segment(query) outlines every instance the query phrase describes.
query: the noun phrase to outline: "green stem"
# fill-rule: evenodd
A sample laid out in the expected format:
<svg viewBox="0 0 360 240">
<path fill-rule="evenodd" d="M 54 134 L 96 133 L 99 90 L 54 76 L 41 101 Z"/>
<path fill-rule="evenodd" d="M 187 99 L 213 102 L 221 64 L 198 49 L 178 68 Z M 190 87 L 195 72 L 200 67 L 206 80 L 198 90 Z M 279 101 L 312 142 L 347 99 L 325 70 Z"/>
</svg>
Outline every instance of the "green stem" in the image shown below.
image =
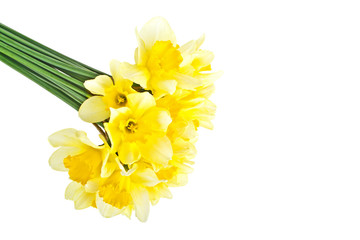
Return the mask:
<svg viewBox="0 0 360 240">
<path fill-rule="evenodd" d="M 107 75 L 107 74 L 91 67 L 75 60 L 66 56 L 43 45 L 35 41 L 8 27 L 3 24 L 0 23 L 0 32 L 17 41 L 29 47 L 42 53 L 67 63 L 71 65 L 74 65 L 90 70 L 98 75 Z"/>
<path fill-rule="evenodd" d="M 67 64 L 46 55 L 38 52 L 30 48 L 25 46 L 10 38 L 4 35 L 0 34 L 0 40 L 9 45 L 29 55 L 38 59 L 39 60 L 62 70 L 64 70 L 80 75 L 89 79 L 95 78 L 95 77 L 99 75 L 87 69 L 86 70 L 78 67 L 75 67 L 72 65 Z"/>
<path fill-rule="evenodd" d="M 63 92 L 58 89 L 57 89 L 52 85 L 43 79 L 35 73 L 25 66 L 5 55 L 1 53 L 0 54 L 0 61 L 4 62 L 4 63 L 20 73 L 36 83 L 63 101 L 76 110 L 78 110 L 81 104 L 79 101 L 76 101 Z"/>
<path fill-rule="evenodd" d="M 76 87 L 71 83 L 79 82 L 75 80 L 74 82 L 69 82 L 62 78 L 58 76 L 57 75 L 61 74 L 59 73 L 56 75 L 52 73 L 56 70 L 54 70 L 50 68 L 44 64 L 38 61 L 33 59 L 29 56 L 24 54 L 19 53 L 17 50 L 12 48 L 13 47 L 8 46 L 0 41 L 0 52 L 4 53 L 4 54 L 20 63 L 36 72 L 37 73 L 45 77 L 52 79 L 56 84 L 61 86 L 65 86 L 82 95 L 85 97 L 89 97 L 90 96 L 86 91 L 81 82 L 79 85 L 78 83 Z"/>
</svg>

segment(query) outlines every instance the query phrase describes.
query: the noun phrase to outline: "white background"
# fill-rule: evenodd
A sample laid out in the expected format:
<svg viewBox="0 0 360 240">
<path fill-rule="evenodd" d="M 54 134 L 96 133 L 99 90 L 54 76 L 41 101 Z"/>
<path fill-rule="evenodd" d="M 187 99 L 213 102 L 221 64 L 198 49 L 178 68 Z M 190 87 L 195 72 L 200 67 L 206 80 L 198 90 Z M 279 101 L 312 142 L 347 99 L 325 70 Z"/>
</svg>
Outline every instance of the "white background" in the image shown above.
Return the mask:
<svg viewBox="0 0 360 240">
<path fill-rule="evenodd" d="M 1 152 L 0 239 L 211 239 L 337 239 L 360 239 L 360 43 L 360 18 L 358 1 L 225 1 L 157 1 L 153 0 L 141 1 L 27 1 L 1 0 L 0 21 L 30 37 L 80 61 L 107 72 L 110 59 L 133 62 L 133 52 L 136 46 L 134 30 L 155 16 L 162 16 L 168 19 L 176 34 L 180 45 L 205 33 L 207 38 L 203 47 L 214 52 L 216 57 L 212 67 L 217 70 L 226 72 L 216 84 L 217 90 L 212 99 L 218 107 L 214 131 L 201 130 L 195 167 L 187 186 L 173 190 L 173 200 L 165 199 L 152 208 L 148 222 L 143 225 L 134 216 L 131 221 L 122 215 L 106 220 L 93 208 L 79 211 L 74 210 L 72 202 L 64 199 L 64 189 L 70 181 L 65 173 L 53 171 L 48 165 L 48 158 L 54 150 L 47 142 L 48 135 L 60 129 L 71 127 L 86 130 L 94 140 L 97 134 L 93 127 L 79 120 L 76 112 L 56 98 L 0 62 L 1 92 L 0 96 Z"/>
</svg>

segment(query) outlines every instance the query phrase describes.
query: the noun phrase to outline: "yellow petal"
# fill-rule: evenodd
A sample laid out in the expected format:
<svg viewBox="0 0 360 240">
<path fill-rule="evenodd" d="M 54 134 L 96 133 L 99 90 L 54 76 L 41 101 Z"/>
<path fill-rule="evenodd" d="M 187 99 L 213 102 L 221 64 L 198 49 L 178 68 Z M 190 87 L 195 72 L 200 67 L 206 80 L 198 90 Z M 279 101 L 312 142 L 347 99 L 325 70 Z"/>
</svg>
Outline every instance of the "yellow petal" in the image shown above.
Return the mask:
<svg viewBox="0 0 360 240">
<path fill-rule="evenodd" d="M 156 89 L 154 93 L 155 94 L 158 96 L 168 94 L 172 95 L 176 90 L 176 87 L 178 83 L 176 80 L 155 80 L 152 82 L 152 86 L 155 90 Z"/>
<path fill-rule="evenodd" d="M 167 21 L 164 18 L 160 17 L 154 17 L 148 22 L 144 25 L 140 32 L 140 35 L 145 44 L 145 48 L 149 50 L 150 50 L 156 41 L 166 41 L 170 40 L 173 44 L 176 44 L 176 38 L 174 33 Z"/>
<path fill-rule="evenodd" d="M 179 158 L 181 157 L 190 159 L 195 157 L 196 153 L 196 149 L 194 145 L 191 142 L 183 140 L 182 138 L 176 138 L 172 143 L 173 150 L 175 155 Z"/>
<path fill-rule="evenodd" d="M 112 108 L 110 109 L 111 113 L 110 119 L 110 123 L 114 123 L 117 124 L 117 121 L 127 120 L 132 113 L 131 109 L 127 107 L 123 107 L 116 109 Z M 131 93 L 130 95 L 132 95 Z"/>
<path fill-rule="evenodd" d="M 85 191 L 89 193 L 96 193 L 98 190 L 100 179 L 101 178 L 94 178 L 96 179 L 92 179 L 87 182 L 85 186 Z"/>
<path fill-rule="evenodd" d="M 103 161 L 103 162 L 101 170 L 101 177 L 104 178 L 109 177 L 117 168 L 117 164 L 114 158 L 115 158 L 116 155 L 112 153 L 108 152 Z"/>
<path fill-rule="evenodd" d="M 156 185 L 160 182 L 157 176 L 153 170 L 149 168 L 144 168 L 146 169 L 139 169 L 134 172 L 131 176 L 132 181 L 136 183 L 141 184 L 148 187 L 152 187 Z"/>
<path fill-rule="evenodd" d="M 156 104 L 154 97 L 149 93 L 148 92 L 144 92 L 142 93 L 134 93 L 130 94 L 127 96 L 128 104 L 129 107 L 132 111 L 136 119 L 140 117 L 144 114 L 144 112 L 150 108 L 155 106 Z"/>
<path fill-rule="evenodd" d="M 113 82 L 111 78 L 109 76 L 103 75 L 99 75 L 101 76 L 98 76 L 94 79 L 85 81 L 84 84 L 85 88 L 95 95 L 105 95 L 106 89 L 109 88 L 113 86 Z"/>
<path fill-rule="evenodd" d="M 142 87 L 146 89 L 148 80 L 150 78 L 150 74 L 146 68 L 140 66 L 134 65 L 132 65 L 126 62 L 121 62 L 118 67 L 121 74 L 123 78 L 128 79 L 138 84 Z"/>
<path fill-rule="evenodd" d="M 214 55 L 211 51 L 203 50 L 199 50 L 201 51 L 197 51 L 195 55 L 196 55 L 194 61 L 193 59 L 192 65 L 196 68 L 194 69 L 200 70 L 205 67 L 209 66 L 213 60 L 214 59 Z"/>
<path fill-rule="evenodd" d="M 138 145 L 134 142 L 129 142 L 125 141 L 121 143 L 119 149 L 118 154 L 120 161 L 124 164 L 131 164 L 138 161 L 140 158 L 141 157 L 140 152 Z"/>
<path fill-rule="evenodd" d="M 149 162 L 166 166 L 169 160 L 172 158 L 173 152 L 170 140 L 166 136 L 160 137 L 155 135 L 148 138 L 145 144 L 141 144 L 140 148 L 142 156 Z"/>
<path fill-rule="evenodd" d="M 134 204 L 136 215 L 136 216 L 140 221 L 144 222 L 147 220 L 149 213 L 150 210 L 149 197 L 147 190 L 143 187 L 137 186 L 135 185 L 130 193 Z"/>
<path fill-rule="evenodd" d="M 142 66 L 146 64 L 146 59 L 147 61 L 146 54 L 145 44 L 144 42 L 141 38 L 137 29 L 137 27 L 135 31 L 135 32 L 138 43 L 138 47 L 135 52 L 135 63 Z"/>
<path fill-rule="evenodd" d="M 104 97 L 98 96 L 94 96 L 89 98 L 85 101 L 83 103 L 80 107 L 79 112 L 79 117 L 84 121 L 92 123 L 100 122 L 110 117 L 110 111 L 107 106 L 102 99 Z"/>
<path fill-rule="evenodd" d="M 202 85 L 202 81 L 199 79 L 192 77 L 191 76 L 180 73 L 175 73 L 174 76 L 176 78 L 177 82 L 177 86 L 180 88 L 189 90 L 193 90 L 198 87 Z"/>
<path fill-rule="evenodd" d="M 100 213 L 103 217 L 109 218 L 117 215 L 121 213 L 122 212 L 121 209 L 119 209 L 109 204 L 104 202 L 102 198 L 97 194 L 96 197 L 96 205 Z"/>
<path fill-rule="evenodd" d="M 192 54 L 196 52 L 194 51 L 197 51 L 203 43 L 205 39 L 205 35 L 203 33 L 202 35 L 199 39 L 195 40 L 192 40 L 183 45 L 179 48 L 179 50 L 182 54 L 186 53 L 187 54 Z"/>
<path fill-rule="evenodd" d="M 64 165 L 64 159 L 70 155 L 74 155 L 80 153 L 81 151 L 81 149 L 76 147 L 61 147 L 52 154 L 49 159 L 49 165 L 50 165 L 52 169 L 59 171 L 68 171 L 68 170 Z"/>
<path fill-rule="evenodd" d="M 221 71 L 216 71 L 218 72 L 208 73 L 202 73 L 195 76 L 196 78 L 201 79 L 204 85 L 208 86 L 208 85 L 212 84 L 223 75 L 223 72 Z"/>
<path fill-rule="evenodd" d="M 157 107 L 153 107 L 153 108 L 146 112 L 143 116 L 139 122 L 139 125 L 146 125 L 152 132 L 157 131 L 166 132 L 167 129 L 169 125 L 172 121 L 171 117 L 168 111 L 164 109 Z"/>
<path fill-rule="evenodd" d="M 50 144 L 54 147 L 64 146 L 73 147 L 83 147 L 84 143 L 80 140 L 80 138 L 86 136 L 86 133 L 82 131 L 78 131 L 78 130 L 71 128 L 67 128 L 69 129 L 64 129 L 54 133 L 55 134 L 50 135 L 48 139 Z"/>
<path fill-rule="evenodd" d="M 75 182 L 71 182 L 66 189 L 65 194 L 65 199 L 69 200 L 73 200 L 74 202 L 75 209 L 84 209 L 92 205 L 92 204 L 95 199 L 95 194 L 91 193 L 87 193 L 84 186 L 83 186 L 79 183 Z"/>
<path fill-rule="evenodd" d="M 127 93 L 136 92 L 131 88 L 133 83 L 133 82 L 129 80 L 124 78 L 121 71 L 121 67 L 122 63 L 116 60 L 112 60 L 110 64 L 110 69 L 112 76 L 114 79 L 115 85 L 118 91 L 119 92 L 125 94 L 123 93 Z"/>
<path fill-rule="evenodd" d="M 193 54 L 198 50 L 204 41 L 205 39 L 205 35 L 203 34 L 199 39 L 190 41 L 179 48 L 179 52 L 180 51 L 183 58 L 183 60 L 181 64 L 180 63 L 180 67 L 183 67 L 192 63 L 194 56 Z"/>
</svg>

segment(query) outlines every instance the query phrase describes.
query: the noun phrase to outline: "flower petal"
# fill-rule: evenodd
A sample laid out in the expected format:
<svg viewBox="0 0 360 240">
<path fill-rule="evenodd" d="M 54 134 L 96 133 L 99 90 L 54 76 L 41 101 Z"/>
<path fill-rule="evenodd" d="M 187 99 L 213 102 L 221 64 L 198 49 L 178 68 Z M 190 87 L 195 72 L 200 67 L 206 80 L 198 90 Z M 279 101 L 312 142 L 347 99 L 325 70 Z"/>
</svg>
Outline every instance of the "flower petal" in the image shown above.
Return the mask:
<svg viewBox="0 0 360 240">
<path fill-rule="evenodd" d="M 166 166 L 169 160 L 172 158 L 173 152 L 170 140 L 166 136 L 160 137 L 154 135 L 150 137 L 149 137 L 145 143 L 146 144 L 141 144 L 140 148 L 142 156 L 148 161 L 152 163 L 158 164 Z"/>
<path fill-rule="evenodd" d="M 89 193 L 96 193 L 98 190 L 100 178 L 96 178 L 89 180 L 85 185 L 85 191 Z"/>
<path fill-rule="evenodd" d="M 131 180 L 136 183 L 141 184 L 148 187 L 152 187 L 156 185 L 160 182 L 157 176 L 153 170 L 149 168 L 144 168 L 146 169 L 139 169 L 134 172 L 131 176 Z"/>
<path fill-rule="evenodd" d="M 91 92 L 92 93 L 98 95 L 105 95 L 105 93 L 106 89 L 111 87 L 113 86 L 113 82 L 111 78 L 109 76 L 103 75 L 99 75 L 101 76 L 98 76 L 94 79 L 85 81 L 84 84 L 85 88 Z"/>
<path fill-rule="evenodd" d="M 136 216 L 140 221 L 145 222 L 147 219 L 149 214 L 150 208 L 149 199 L 149 195 L 146 189 L 143 187 L 136 185 L 135 185 L 130 193 L 133 200 L 136 214 Z"/>
<path fill-rule="evenodd" d="M 84 143 L 80 140 L 80 137 L 86 136 L 86 133 L 82 131 L 78 131 L 78 130 L 71 128 L 67 128 L 69 129 L 64 129 L 54 133 L 50 135 L 48 139 L 50 144 L 54 147 L 64 146 L 73 147 L 83 147 Z"/>
<path fill-rule="evenodd" d="M 155 80 L 153 81 L 152 82 L 152 88 L 156 89 L 155 90 L 154 94 L 157 96 L 168 94 L 172 95 L 176 90 L 176 87 L 178 83 L 176 80 Z"/>
<path fill-rule="evenodd" d="M 76 147 L 61 147 L 52 154 L 49 159 L 49 165 L 50 165 L 52 169 L 59 171 L 68 171 L 68 170 L 64 165 L 64 158 L 65 158 L 70 155 L 75 155 L 81 152 L 81 149 Z"/>
<path fill-rule="evenodd" d="M 110 117 L 110 111 L 107 106 L 102 99 L 104 97 L 98 96 L 94 96 L 89 98 L 85 101 L 83 103 L 80 107 L 79 112 L 79 117 L 84 121 L 92 123 L 100 122 Z"/>
<path fill-rule="evenodd" d="M 137 29 L 137 27 L 135 31 L 135 32 L 138 43 L 138 48 L 136 48 L 135 53 L 135 63 L 138 65 L 142 65 L 142 66 L 146 64 L 146 59 L 147 61 L 146 54 L 145 44 L 144 42 L 141 38 L 139 33 Z"/>
<path fill-rule="evenodd" d="M 155 107 L 145 113 L 141 119 L 141 120 L 138 125 L 146 125 L 152 132 L 157 131 L 166 132 L 167 129 L 169 125 L 172 121 L 171 117 L 168 111 L 164 109 L 157 107 Z"/>
<path fill-rule="evenodd" d="M 223 72 L 221 71 L 216 71 L 218 72 L 208 73 L 201 73 L 196 75 L 196 78 L 201 79 L 201 80 L 203 83 L 203 85 L 207 86 L 212 84 L 223 75 Z"/>
<path fill-rule="evenodd" d="M 114 77 L 115 86 L 116 86 L 118 91 L 124 93 L 124 92 L 128 93 L 135 92 L 131 87 L 132 87 L 133 82 L 127 79 L 123 78 L 122 72 L 121 71 L 121 67 L 122 63 L 116 60 L 112 60 L 110 64 L 110 69 L 113 79 Z"/>
<path fill-rule="evenodd" d="M 79 183 L 75 182 L 71 182 L 66 189 L 65 194 L 65 199 L 69 200 L 73 200 L 74 202 L 75 209 L 84 209 L 92 205 L 92 204 L 95 199 L 95 194 L 91 193 L 87 193 L 84 186 Z"/>
<path fill-rule="evenodd" d="M 140 152 L 138 145 L 134 142 L 123 141 L 120 145 L 118 153 L 120 161 L 125 164 L 131 164 L 138 161 L 140 158 L 141 157 Z"/>
<path fill-rule="evenodd" d="M 122 210 L 115 207 L 109 204 L 104 202 L 102 198 L 97 194 L 96 197 L 96 205 L 100 213 L 103 217 L 109 218 L 117 215 L 121 213 L 122 211 Z"/>
<path fill-rule="evenodd" d="M 150 74 L 146 68 L 140 66 L 134 65 L 132 65 L 126 62 L 123 62 L 118 65 L 119 71 L 120 71 L 122 76 L 124 79 L 128 79 L 138 84 L 142 87 L 146 89 L 148 80 L 150 78 Z"/>
<path fill-rule="evenodd" d="M 109 177 L 117 168 L 117 164 L 114 158 L 115 158 L 115 154 L 108 152 L 103 161 L 101 171 L 101 177 L 104 178 Z"/>
<path fill-rule="evenodd" d="M 198 50 L 204 41 L 205 39 L 205 35 L 203 34 L 199 39 L 190 41 L 180 47 L 179 50 L 180 51 L 183 58 L 183 60 L 181 64 L 180 63 L 180 67 L 183 67 L 192 63 L 194 56 L 193 54 Z"/>
<path fill-rule="evenodd" d="M 177 82 L 177 86 L 180 88 L 189 90 L 193 90 L 198 87 L 202 85 L 202 81 L 199 79 L 192 77 L 191 76 L 180 73 L 175 73 L 174 76 L 176 78 Z"/>
<path fill-rule="evenodd" d="M 134 117 L 137 118 L 141 117 L 144 113 L 144 112 L 150 108 L 155 106 L 156 104 L 154 97 L 149 93 L 148 92 L 145 92 L 141 93 L 134 93 L 130 94 L 127 96 L 128 104 L 129 108 L 133 111 Z"/>
<path fill-rule="evenodd" d="M 140 32 L 140 35 L 145 44 L 146 50 L 150 50 L 156 41 L 166 41 L 170 40 L 173 44 L 176 44 L 176 38 L 174 33 L 167 21 L 164 18 L 160 17 L 154 17 L 148 22 L 144 25 Z"/>
</svg>

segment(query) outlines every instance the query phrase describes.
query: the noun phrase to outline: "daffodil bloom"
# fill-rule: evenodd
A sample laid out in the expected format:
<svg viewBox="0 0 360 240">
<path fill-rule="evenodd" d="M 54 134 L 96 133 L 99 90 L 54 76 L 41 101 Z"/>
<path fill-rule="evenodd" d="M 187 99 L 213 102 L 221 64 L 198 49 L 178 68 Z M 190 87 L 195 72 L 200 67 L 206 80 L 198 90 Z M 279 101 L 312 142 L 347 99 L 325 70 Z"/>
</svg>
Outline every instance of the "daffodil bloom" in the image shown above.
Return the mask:
<svg viewBox="0 0 360 240">
<path fill-rule="evenodd" d="M 210 51 L 201 50 L 200 47 L 204 40 L 204 36 L 197 40 L 191 41 L 180 47 L 176 42 L 176 38 L 174 33 L 166 20 L 160 16 L 152 19 L 144 25 L 140 32 L 136 31 L 138 43 L 138 47 L 135 52 L 135 66 L 128 63 L 121 63 L 120 68 L 122 73 L 125 78 L 129 79 L 138 84 L 145 89 L 151 90 L 156 99 L 167 94 L 173 94 L 177 88 L 191 90 L 203 85 L 203 78 L 213 79 L 218 77 L 218 73 L 202 73 L 211 70 L 210 64 L 214 57 Z"/>
<path fill-rule="evenodd" d="M 49 138 L 50 144 L 55 147 L 60 147 L 50 156 L 49 163 L 54 170 L 61 171 L 67 171 L 71 180 L 75 181 L 69 185 L 66 194 L 66 198 L 71 198 L 74 200 L 75 208 L 80 209 L 86 208 L 95 204 L 95 194 L 89 193 L 85 191 L 86 184 L 92 179 L 100 177 L 103 160 L 107 157 L 109 150 L 104 146 L 98 146 L 92 143 L 87 137 L 86 133 L 84 132 L 73 129 L 65 129 L 52 134 Z"/>
<path fill-rule="evenodd" d="M 200 126 L 210 129 L 213 129 L 213 125 L 211 121 L 215 115 L 216 108 L 215 104 L 210 101 L 207 97 L 210 96 L 213 90 L 212 85 L 207 88 L 199 88 L 198 90 L 194 91 L 179 89 L 172 95 L 167 95 L 157 100 L 157 106 L 167 109 L 170 113 L 173 120 L 172 125 L 176 124 L 179 120 L 180 122 L 187 121 L 192 121 L 196 128 Z"/>
<path fill-rule="evenodd" d="M 113 79 L 105 75 L 101 75 L 92 80 L 85 81 L 84 85 L 92 94 L 96 95 L 89 98 L 82 104 L 79 110 L 79 115 L 81 119 L 87 122 L 93 123 L 102 121 L 110 117 L 110 108 L 118 108 L 126 106 L 127 102 L 127 95 L 131 93 L 137 92 L 132 88 L 133 82 L 129 80 L 123 78 L 120 71 L 119 62 L 115 60 L 113 60 L 110 65 L 111 72 L 113 77 Z"/>
<path fill-rule="evenodd" d="M 166 165 L 172 156 L 172 150 L 170 141 L 166 135 L 167 128 L 172 120 L 167 110 L 157 107 L 154 97 L 147 92 L 135 93 L 127 95 L 128 106 L 116 109 L 111 109 L 111 115 L 109 123 L 105 123 L 105 128 L 111 140 L 113 151 L 117 153 L 122 164 L 132 164 L 138 161 L 142 157 L 147 161 L 154 164 Z"/>
<path fill-rule="evenodd" d="M 146 221 L 149 214 L 150 194 L 165 187 L 156 186 L 164 181 L 160 181 L 150 164 L 144 163 L 133 164 L 131 170 L 126 171 L 119 161 L 115 154 L 112 154 L 105 140 L 104 145 L 98 146 L 94 144 L 87 138 L 86 133 L 72 129 L 65 129 L 50 135 L 49 142 L 55 147 L 61 147 L 49 158 L 49 163 L 52 168 L 59 171 L 67 171 L 72 181 L 65 190 L 65 199 L 73 200 L 76 209 L 83 209 L 91 206 L 99 209 L 100 213 L 105 217 L 111 217 L 120 214 L 124 214 L 130 218 L 133 210 L 140 221 Z M 170 193 L 160 195 L 163 197 L 171 197 Z M 112 160 L 114 164 L 108 163 Z"/>
</svg>

